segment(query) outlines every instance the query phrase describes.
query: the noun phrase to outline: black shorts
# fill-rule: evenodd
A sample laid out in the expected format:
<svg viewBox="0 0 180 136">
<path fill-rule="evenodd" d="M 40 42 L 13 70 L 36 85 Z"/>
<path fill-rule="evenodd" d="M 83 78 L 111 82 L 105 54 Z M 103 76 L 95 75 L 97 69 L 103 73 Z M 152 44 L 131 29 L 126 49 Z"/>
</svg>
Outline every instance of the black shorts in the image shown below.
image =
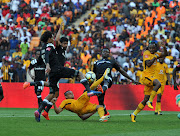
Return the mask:
<svg viewBox="0 0 180 136">
<path fill-rule="evenodd" d="M 77 74 L 76 70 L 70 68 L 62 67 L 62 68 L 55 72 L 51 72 L 49 75 L 49 80 L 50 86 L 49 84 L 50 88 L 50 93 L 56 93 L 54 92 L 59 91 L 58 85 L 57 85 L 59 80 L 61 79 L 59 78 L 72 78 L 77 76 Z M 57 89 L 58 87 L 58 91 Z"/>
</svg>

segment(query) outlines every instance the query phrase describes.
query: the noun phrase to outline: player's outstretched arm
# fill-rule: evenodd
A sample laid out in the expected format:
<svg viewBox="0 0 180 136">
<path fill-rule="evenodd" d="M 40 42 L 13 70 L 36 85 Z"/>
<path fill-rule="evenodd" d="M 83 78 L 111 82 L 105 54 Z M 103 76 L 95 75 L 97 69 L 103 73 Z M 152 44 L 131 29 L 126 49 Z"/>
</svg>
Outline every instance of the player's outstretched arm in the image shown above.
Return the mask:
<svg viewBox="0 0 180 136">
<path fill-rule="evenodd" d="M 179 86 L 176 81 L 176 77 L 177 67 L 173 69 L 173 76 L 174 86 L 174 90 L 178 90 L 177 86 Z"/>
<path fill-rule="evenodd" d="M 56 36 L 55 40 L 57 44 L 57 46 L 61 45 L 59 44 L 60 40 L 59 42 L 62 31 L 63 21 L 60 25 L 60 27 Z"/>
<path fill-rule="evenodd" d="M 124 76 L 129 79 L 134 83 L 137 84 L 141 84 L 138 82 L 133 80 L 121 67 L 119 71 L 123 76 Z"/>
<path fill-rule="evenodd" d="M 52 102 L 54 106 L 54 110 L 56 113 L 57 114 L 58 114 L 63 111 L 63 109 L 59 107 L 57 107 L 55 103 L 56 103 L 57 99 L 58 98 L 54 98 L 50 101 Z"/>
</svg>

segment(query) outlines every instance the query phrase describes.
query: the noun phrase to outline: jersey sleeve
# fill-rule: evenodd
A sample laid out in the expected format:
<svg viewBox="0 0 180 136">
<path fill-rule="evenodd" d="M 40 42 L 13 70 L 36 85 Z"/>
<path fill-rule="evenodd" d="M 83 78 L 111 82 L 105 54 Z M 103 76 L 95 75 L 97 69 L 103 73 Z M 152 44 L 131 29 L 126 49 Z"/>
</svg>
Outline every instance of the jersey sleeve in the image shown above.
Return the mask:
<svg viewBox="0 0 180 136">
<path fill-rule="evenodd" d="M 51 53 L 53 49 L 53 47 L 49 46 L 48 46 L 45 51 L 45 62 L 48 63 L 49 63 L 49 56 Z"/>
<path fill-rule="evenodd" d="M 35 59 L 33 60 L 32 60 L 29 67 L 28 68 L 29 70 L 33 69 L 35 65 L 37 62 L 37 60 Z"/>
<path fill-rule="evenodd" d="M 145 61 L 150 60 L 150 52 L 149 51 L 145 51 L 143 55 L 143 60 Z"/>
<path fill-rule="evenodd" d="M 63 101 L 62 101 L 59 107 L 63 109 L 65 109 L 65 106 L 69 104 L 71 104 L 67 99 Z"/>
<path fill-rule="evenodd" d="M 168 66 L 166 63 L 165 68 L 165 73 L 169 73 Z"/>
<path fill-rule="evenodd" d="M 97 64 L 96 66 L 97 61 L 94 62 L 93 72 L 96 73 L 96 68 Z"/>
</svg>

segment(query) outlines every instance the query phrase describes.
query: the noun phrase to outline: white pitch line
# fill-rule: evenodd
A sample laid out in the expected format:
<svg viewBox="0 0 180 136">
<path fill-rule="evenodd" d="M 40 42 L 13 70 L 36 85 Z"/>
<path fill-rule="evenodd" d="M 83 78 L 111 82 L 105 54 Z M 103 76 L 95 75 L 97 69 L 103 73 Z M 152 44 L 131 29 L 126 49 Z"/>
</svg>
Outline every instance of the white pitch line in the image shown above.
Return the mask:
<svg viewBox="0 0 180 136">
<path fill-rule="evenodd" d="M 0 113 L 0 118 L 16 118 L 29 117 L 33 117 L 35 116 L 26 115 L 22 116 L 10 115 L 5 115 L 4 117 L 4 113 L 2 117 Z M 131 114 L 111 114 L 111 116 L 128 116 Z M 67 116 L 71 117 L 72 116 L 78 116 L 76 115 L 50 115 L 50 117 L 53 116 L 57 116 L 62 117 L 65 116 L 63 117 Z M 142 115 L 155 115 L 151 113 L 143 113 L 141 114 L 140 114 L 137 116 Z M 176 113 L 165 113 L 162 115 L 174 115 L 178 113 Z M 92 115 L 95 116 L 100 116 L 98 115 Z"/>
</svg>

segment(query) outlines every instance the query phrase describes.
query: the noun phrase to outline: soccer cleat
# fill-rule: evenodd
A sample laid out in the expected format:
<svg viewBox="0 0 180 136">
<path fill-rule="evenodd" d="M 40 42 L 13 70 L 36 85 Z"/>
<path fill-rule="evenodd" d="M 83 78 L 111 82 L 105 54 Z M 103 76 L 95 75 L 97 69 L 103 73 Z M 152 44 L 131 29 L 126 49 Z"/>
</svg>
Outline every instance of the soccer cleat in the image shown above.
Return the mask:
<svg viewBox="0 0 180 136">
<path fill-rule="evenodd" d="M 155 108 L 152 106 L 152 102 L 147 101 L 149 102 L 146 103 L 149 108 L 151 109 Z"/>
<path fill-rule="evenodd" d="M 99 121 L 102 122 L 107 122 L 109 118 L 106 116 L 104 116 L 100 118 Z"/>
<path fill-rule="evenodd" d="M 108 113 L 103 116 L 108 116 L 106 117 L 110 118 L 110 114 L 111 113 L 107 112 Z"/>
<path fill-rule="evenodd" d="M 161 110 L 160 112 L 159 110 L 158 115 L 163 115 Z"/>
<path fill-rule="evenodd" d="M 44 113 L 43 111 L 42 115 L 46 120 L 50 120 L 48 113 L 48 111 L 47 113 L 44 109 Z"/>
<path fill-rule="evenodd" d="M 101 85 L 99 84 L 96 89 L 100 92 L 104 93 L 104 92 Z"/>
<path fill-rule="evenodd" d="M 102 92 L 96 91 L 91 91 L 86 94 L 90 97 L 95 95 L 98 96 L 102 94 Z"/>
<path fill-rule="evenodd" d="M 136 117 L 136 116 L 132 114 L 130 114 L 131 120 L 133 122 L 137 122 L 135 121 Z"/>
<path fill-rule="evenodd" d="M 34 113 L 35 117 L 35 120 L 38 122 L 40 122 L 40 114 L 38 110 L 37 109 Z"/>
<path fill-rule="evenodd" d="M 25 82 L 23 85 L 23 89 L 25 89 L 29 87 L 30 87 L 30 83 L 29 82 Z"/>
<path fill-rule="evenodd" d="M 158 112 L 153 113 L 156 115 L 158 115 Z"/>
</svg>

